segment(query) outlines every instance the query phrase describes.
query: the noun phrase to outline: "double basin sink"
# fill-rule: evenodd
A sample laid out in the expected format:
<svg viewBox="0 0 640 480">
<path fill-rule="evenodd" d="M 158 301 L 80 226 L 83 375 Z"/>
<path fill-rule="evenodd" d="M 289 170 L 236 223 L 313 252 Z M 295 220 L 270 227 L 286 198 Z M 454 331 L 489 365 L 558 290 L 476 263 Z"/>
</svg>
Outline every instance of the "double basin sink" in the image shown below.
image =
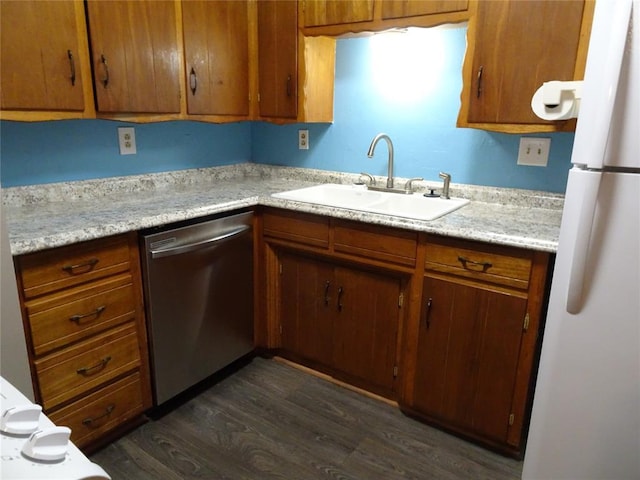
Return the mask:
<svg viewBox="0 0 640 480">
<path fill-rule="evenodd" d="M 452 212 L 469 203 L 468 199 L 432 197 L 417 193 L 408 194 L 391 192 L 369 190 L 363 185 L 323 184 L 315 186 L 273 194 L 272 197 L 302 202 L 349 209 L 413 219 L 430 221 Z"/>
</svg>

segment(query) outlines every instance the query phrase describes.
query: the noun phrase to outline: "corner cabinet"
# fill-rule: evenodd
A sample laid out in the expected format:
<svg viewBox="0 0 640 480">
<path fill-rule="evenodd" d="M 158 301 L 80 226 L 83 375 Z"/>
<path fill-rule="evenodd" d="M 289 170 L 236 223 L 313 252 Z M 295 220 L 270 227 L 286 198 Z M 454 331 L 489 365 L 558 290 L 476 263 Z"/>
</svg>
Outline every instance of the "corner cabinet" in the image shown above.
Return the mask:
<svg viewBox="0 0 640 480">
<path fill-rule="evenodd" d="M 32 120 L 81 118 L 94 117 L 93 100 L 84 7 L 83 1 L 63 0 L 59 1 L 3 0 L 0 4 L 0 23 L 2 68 L 0 70 L 1 98 L 0 102 L 1 118 L 7 120 Z"/>
<path fill-rule="evenodd" d="M 521 452 L 523 429 L 528 420 L 527 407 L 530 394 L 530 381 L 538 339 L 549 258 L 548 254 L 473 242 L 430 237 L 426 244 L 420 316 L 412 327 L 418 333 L 410 350 L 416 353 L 409 361 L 414 372 L 405 401 L 409 410 L 440 426 L 481 441 L 503 451 L 517 455 Z"/>
<path fill-rule="evenodd" d="M 90 34 L 97 112 L 106 114 L 120 113 L 180 114 L 181 109 L 181 91 L 180 80 L 182 63 L 177 30 L 177 13 L 181 5 L 173 0 L 104 1 L 87 0 L 87 13 Z"/>
<path fill-rule="evenodd" d="M 543 82 L 553 80 L 580 80 L 583 76 L 594 6 L 594 0 L 579 0 L 483 1 L 474 1 L 467 35 L 467 49 L 463 69 L 463 89 L 461 97 L 461 108 L 457 123 L 458 127 L 470 127 L 509 133 L 571 131 L 575 129 L 575 120 L 551 122 L 540 119 L 533 113 L 530 104 L 533 95 Z"/>
<path fill-rule="evenodd" d="M 142 413 L 151 407 L 151 396 L 147 342 L 141 286 L 141 279 L 136 233 L 132 233 L 15 257 L 17 275 L 36 400 L 55 424 L 70 426 L 73 440 L 80 448 L 99 442 L 111 433 L 140 421 Z"/>
<path fill-rule="evenodd" d="M 286 0 L 257 1 L 258 59 L 258 88 L 259 118 L 279 122 L 323 122 L 328 123 L 333 121 L 333 106 L 336 39 L 324 37 L 306 38 L 298 29 L 298 2 Z"/>
</svg>

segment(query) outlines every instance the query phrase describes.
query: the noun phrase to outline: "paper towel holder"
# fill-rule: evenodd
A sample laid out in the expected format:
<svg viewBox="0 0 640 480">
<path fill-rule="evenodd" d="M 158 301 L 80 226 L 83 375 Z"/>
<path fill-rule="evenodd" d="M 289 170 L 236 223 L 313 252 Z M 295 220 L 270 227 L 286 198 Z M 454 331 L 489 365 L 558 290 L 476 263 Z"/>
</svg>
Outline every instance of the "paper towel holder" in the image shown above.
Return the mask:
<svg viewBox="0 0 640 480">
<path fill-rule="evenodd" d="M 582 87 L 583 81 L 549 81 L 542 84 L 532 97 L 531 106 L 534 113 L 543 120 L 565 120 L 578 117 L 580 105 Z"/>
</svg>

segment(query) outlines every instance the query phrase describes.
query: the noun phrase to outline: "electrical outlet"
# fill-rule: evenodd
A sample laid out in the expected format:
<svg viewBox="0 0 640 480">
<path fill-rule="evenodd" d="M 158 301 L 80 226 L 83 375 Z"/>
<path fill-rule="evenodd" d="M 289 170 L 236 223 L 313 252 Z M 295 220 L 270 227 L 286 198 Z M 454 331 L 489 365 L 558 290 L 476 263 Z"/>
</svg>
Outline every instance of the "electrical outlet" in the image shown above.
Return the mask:
<svg viewBox="0 0 640 480">
<path fill-rule="evenodd" d="M 298 146 L 299 150 L 308 150 L 309 148 L 309 131 L 307 130 L 299 130 L 298 133 Z"/>
<path fill-rule="evenodd" d="M 548 162 L 551 138 L 521 137 L 520 141 L 517 165 L 540 166 L 546 166 Z"/>
<path fill-rule="evenodd" d="M 119 147 L 121 155 L 128 155 L 137 153 L 135 137 L 135 129 L 132 127 L 119 127 L 118 130 Z"/>
</svg>

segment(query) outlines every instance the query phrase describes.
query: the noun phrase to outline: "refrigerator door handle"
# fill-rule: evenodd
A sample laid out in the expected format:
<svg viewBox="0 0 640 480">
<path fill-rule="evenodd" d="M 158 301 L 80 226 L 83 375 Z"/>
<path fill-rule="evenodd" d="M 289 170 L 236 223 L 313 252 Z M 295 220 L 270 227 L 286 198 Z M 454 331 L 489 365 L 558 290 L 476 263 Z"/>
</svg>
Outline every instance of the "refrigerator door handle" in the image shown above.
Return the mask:
<svg viewBox="0 0 640 480">
<path fill-rule="evenodd" d="M 591 171 L 582 171 L 579 176 L 582 184 L 582 199 L 577 226 L 574 246 L 571 259 L 566 306 L 567 313 L 578 314 L 582 308 L 583 293 L 589 257 L 589 246 L 594 220 L 601 177 L 603 173 Z"/>
<path fill-rule="evenodd" d="M 599 12 L 593 16 L 599 21 L 593 23 L 585 76 L 591 80 L 583 86 L 578 125 L 581 117 L 587 122 L 576 130 L 572 159 L 572 163 L 584 165 L 591 169 L 599 169 L 603 168 L 618 86 L 632 10 L 632 0 L 619 0 L 615 2 L 596 2 L 595 8 Z"/>
</svg>

